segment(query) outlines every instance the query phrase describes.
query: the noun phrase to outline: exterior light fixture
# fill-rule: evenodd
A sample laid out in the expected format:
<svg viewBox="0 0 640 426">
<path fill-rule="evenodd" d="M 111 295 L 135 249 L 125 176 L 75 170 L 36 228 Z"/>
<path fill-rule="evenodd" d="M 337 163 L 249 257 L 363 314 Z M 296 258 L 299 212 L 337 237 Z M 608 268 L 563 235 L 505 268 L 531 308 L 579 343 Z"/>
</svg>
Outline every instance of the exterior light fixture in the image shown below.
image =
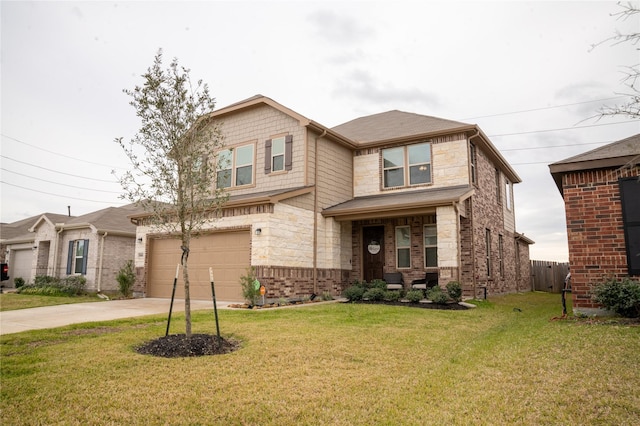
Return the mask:
<svg viewBox="0 0 640 426">
<path fill-rule="evenodd" d="M 255 230 L 255 234 L 257 235 L 261 235 L 262 230 L 260 229 L 262 228 L 258 228 Z"/>
</svg>

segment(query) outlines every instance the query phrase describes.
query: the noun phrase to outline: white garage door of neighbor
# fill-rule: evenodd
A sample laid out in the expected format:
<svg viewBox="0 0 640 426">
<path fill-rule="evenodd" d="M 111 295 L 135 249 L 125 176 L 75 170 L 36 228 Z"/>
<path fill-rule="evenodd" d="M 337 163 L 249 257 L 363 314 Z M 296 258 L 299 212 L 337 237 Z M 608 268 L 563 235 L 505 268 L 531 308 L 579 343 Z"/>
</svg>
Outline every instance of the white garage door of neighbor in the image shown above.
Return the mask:
<svg viewBox="0 0 640 426">
<path fill-rule="evenodd" d="M 11 258 L 9 264 L 9 274 L 11 286 L 15 288 L 14 279 L 19 277 L 24 279 L 25 283 L 29 283 L 31 276 L 31 268 L 33 257 L 33 253 L 32 249 L 21 249 L 11 251 Z"/>
<path fill-rule="evenodd" d="M 208 234 L 191 240 L 188 263 L 191 298 L 199 300 L 212 300 L 212 295 L 208 268 L 212 267 L 215 285 L 216 299 L 220 301 L 243 301 L 240 277 L 246 274 L 247 270 L 250 266 L 250 231 L 234 231 Z M 176 270 L 181 258 L 180 239 L 151 239 L 149 247 L 149 266 L 147 280 L 147 297 L 171 297 Z M 181 267 L 176 288 L 176 298 L 184 298 L 184 283 Z"/>
</svg>

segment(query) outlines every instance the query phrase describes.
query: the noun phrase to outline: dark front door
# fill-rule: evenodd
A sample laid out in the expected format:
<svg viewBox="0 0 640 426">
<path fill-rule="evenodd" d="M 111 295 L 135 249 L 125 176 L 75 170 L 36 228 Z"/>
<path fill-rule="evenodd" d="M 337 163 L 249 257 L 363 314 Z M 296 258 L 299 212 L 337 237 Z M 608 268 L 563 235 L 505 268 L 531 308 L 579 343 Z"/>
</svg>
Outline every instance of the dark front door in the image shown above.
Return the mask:
<svg viewBox="0 0 640 426">
<path fill-rule="evenodd" d="M 383 279 L 384 255 L 384 226 L 374 226 L 372 227 L 363 227 L 363 279 L 368 282 L 370 282 L 375 279 Z"/>
</svg>

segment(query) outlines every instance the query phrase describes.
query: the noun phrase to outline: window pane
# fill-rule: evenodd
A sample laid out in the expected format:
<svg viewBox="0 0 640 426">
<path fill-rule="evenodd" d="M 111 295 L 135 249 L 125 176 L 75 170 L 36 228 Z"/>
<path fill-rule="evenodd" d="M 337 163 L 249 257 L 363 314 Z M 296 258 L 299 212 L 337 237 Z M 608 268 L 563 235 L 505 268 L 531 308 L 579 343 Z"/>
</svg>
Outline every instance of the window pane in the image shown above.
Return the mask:
<svg viewBox="0 0 640 426">
<path fill-rule="evenodd" d="M 218 168 L 219 170 L 223 170 L 230 169 L 231 167 L 231 151 L 227 149 L 227 150 L 220 151 L 218 155 Z"/>
<path fill-rule="evenodd" d="M 410 229 L 407 225 L 407 227 L 403 226 L 404 227 L 397 227 L 396 230 L 396 243 L 397 247 L 409 247 L 410 245 Z"/>
<path fill-rule="evenodd" d="M 272 154 L 273 156 L 280 155 L 284 154 L 285 139 L 286 138 L 282 137 L 281 138 L 273 139 L 272 142 Z"/>
<path fill-rule="evenodd" d="M 243 185 L 247 185 L 252 183 L 252 166 L 245 166 L 243 167 L 238 167 L 236 170 L 236 185 L 238 186 Z"/>
<path fill-rule="evenodd" d="M 404 165 L 404 161 L 403 148 L 397 148 L 387 149 L 383 151 L 383 156 L 384 168 L 402 167 Z"/>
<path fill-rule="evenodd" d="M 226 188 L 231 186 L 231 174 L 230 170 L 224 170 L 217 173 L 217 188 Z"/>
<path fill-rule="evenodd" d="M 398 169 L 386 170 L 384 172 L 384 187 L 389 187 L 404 186 L 404 172 L 402 167 Z"/>
<path fill-rule="evenodd" d="M 436 226 L 425 226 L 424 229 L 424 242 L 425 246 L 432 246 L 437 245 L 437 230 Z"/>
<path fill-rule="evenodd" d="M 427 247 L 425 251 L 426 267 L 437 267 L 437 248 L 433 247 Z"/>
<path fill-rule="evenodd" d="M 399 249 L 398 252 L 398 263 L 397 267 L 400 268 L 409 268 L 410 266 L 410 249 L 406 248 L 407 249 Z"/>
<path fill-rule="evenodd" d="M 273 156 L 272 171 L 280 171 L 284 170 L 284 155 Z"/>
<path fill-rule="evenodd" d="M 76 251 L 75 255 L 76 259 L 74 272 L 77 273 L 82 273 L 84 264 L 84 254 L 85 256 L 84 249 L 85 245 L 84 244 L 84 240 L 78 240 L 76 243 Z"/>
<path fill-rule="evenodd" d="M 253 164 L 253 145 L 249 145 L 241 147 L 236 149 L 236 166 Z"/>
<path fill-rule="evenodd" d="M 431 161 L 430 156 L 431 152 L 430 151 L 430 144 L 424 143 L 425 144 L 412 145 L 408 147 L 409 159 L 409 164 L 428 163 Z"/>
<path fill-rule="evenodd" d="M 413 185 L 423 183 L 428 183 L 431 181 L 430 164 L 425 164 L 417 166 L 410 166 L 410 184 Z"/>
</svg>

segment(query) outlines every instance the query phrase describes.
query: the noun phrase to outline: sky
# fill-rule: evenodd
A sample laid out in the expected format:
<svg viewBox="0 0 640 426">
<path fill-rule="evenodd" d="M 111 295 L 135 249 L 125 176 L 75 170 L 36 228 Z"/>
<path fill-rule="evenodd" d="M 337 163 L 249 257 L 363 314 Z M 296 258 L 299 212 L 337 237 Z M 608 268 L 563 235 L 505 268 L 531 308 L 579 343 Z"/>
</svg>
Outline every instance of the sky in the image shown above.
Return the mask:
<svg viewBox="0 0 640 426">
<path fill-rule="evenodd" d="M 123 89 L 134 89 L 161 47 L 166 65 L 173 57 L 190 70 L 192 79 L 207 82 L 218 109 L 260 93 L 329 128 L 362 116 L 393 110 L 397 110 L 478 124 L 523 180 L 515 186 L 516 229 L 534 241 L 529 254 L 534 260 L 568 261 L 568 251 L 563 200 L 549 173 L 549 165 L 640 132 L 640 120 L 597 116 L 600 108 L 622 103 L 630 90 L 622 83 L 626 67 L 640 63 L 639 46 L 607 40 L 618 32 L 638 31 L 640 15 L 623 21 L 614 15 L 623 9 L 614 2 L 542 2 L 328 1 L 70 2 L 0 2 L 1 69 L 0 222 L 9 223 L 46 212 L 77 215 L 124 204 L 115 175 L 128 170 L 128 161 L 115 138 L 130 140 L 141 126 Z"/>
</svg>

